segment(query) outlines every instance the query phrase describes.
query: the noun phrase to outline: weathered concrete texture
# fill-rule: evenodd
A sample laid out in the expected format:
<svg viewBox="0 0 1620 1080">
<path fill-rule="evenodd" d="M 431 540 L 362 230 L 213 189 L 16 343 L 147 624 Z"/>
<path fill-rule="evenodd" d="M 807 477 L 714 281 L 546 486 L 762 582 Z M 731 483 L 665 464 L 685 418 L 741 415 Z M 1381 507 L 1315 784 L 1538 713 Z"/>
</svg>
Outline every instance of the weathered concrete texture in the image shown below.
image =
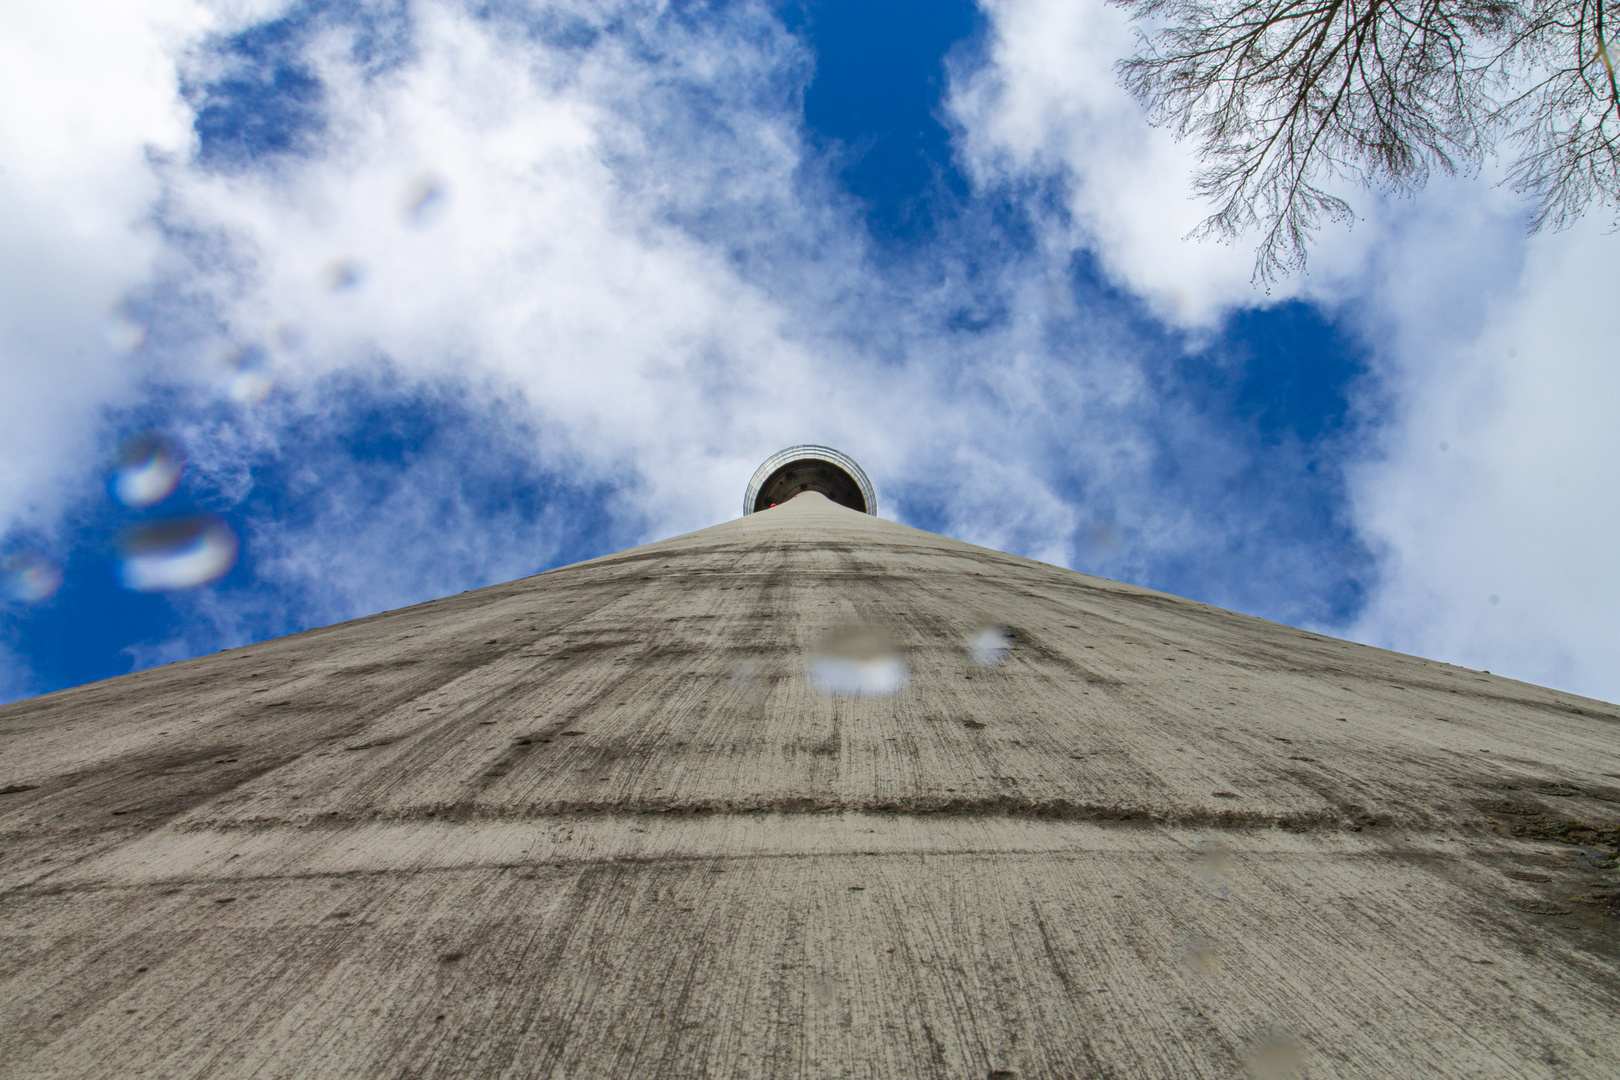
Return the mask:
<svg viewBox="0 0 1620 1080">
<path fill-rule="evenodd" d="M 1029 1077 L 1430 1076 L 1611 1077 L 1620 1054 L 1620 960 L 1615 939 L 1620 723 L 1614 706 L 1322 637 L 918 532 L 807 497 L 737 522 L 505 585 L 0 708 L 0 929 L 0 1072 L 8 1076 Z M 892 698 L 836 699 L 805 680 L 806 651 L 831 626 L 883 623 L 903 646 L 912 681 Z M 1011 627 L 1015 645 L 1001 667 L 976 668 L 963 641 L 988 622 Z"/>
</svg>

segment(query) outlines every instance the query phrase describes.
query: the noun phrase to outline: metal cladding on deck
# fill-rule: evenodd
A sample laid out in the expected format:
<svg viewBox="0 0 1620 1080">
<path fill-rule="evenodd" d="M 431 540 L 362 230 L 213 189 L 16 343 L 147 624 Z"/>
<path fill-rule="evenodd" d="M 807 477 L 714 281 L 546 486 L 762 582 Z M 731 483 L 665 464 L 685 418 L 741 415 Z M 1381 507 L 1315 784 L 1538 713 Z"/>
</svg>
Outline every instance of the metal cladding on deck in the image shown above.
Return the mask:
<svg viewBox="0 0 1620 1080">
<path fill-rule="evenodd" d="M 23 1077 L 1235 1077 L 1612 1077 L 1620 1052 L 1620 981 L 1613 856 L 1620 805 L 1620 725 L 1615 706 L 1340 641 L 922 533 L 808 496 L 744 519 L 536 577 L 0 707 L 0 1075 Z M 904 649 L 911 682 L 892 698 L 829 698 L 806 682 L 806 653 L 826 629 L 845 623 L 885 624 Z M 969 659 L 966 636 L 996 622 L 1014 633 L 1007 662 L 986 670 Z"/>
</svg>

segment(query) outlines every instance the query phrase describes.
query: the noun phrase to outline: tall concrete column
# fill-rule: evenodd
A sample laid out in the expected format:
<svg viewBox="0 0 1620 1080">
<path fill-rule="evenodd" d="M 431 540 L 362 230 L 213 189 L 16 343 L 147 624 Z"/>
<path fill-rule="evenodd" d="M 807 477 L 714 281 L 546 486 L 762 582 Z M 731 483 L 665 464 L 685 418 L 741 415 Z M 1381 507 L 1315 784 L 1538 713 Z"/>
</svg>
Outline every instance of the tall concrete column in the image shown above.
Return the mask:
<svg viewBox="0 0 1620 1080">
<path fill-rule="evenodd" d="M 506 584 L 0 707 L 0 1076 L 1029 1077 L 1611 1077 L 1620 1058 L 1620 957 L 1616 945 L 1620 722 L 1615 706 L 1282 626 L 925 533 L 832 502 L 814 488 L 716 527 Z"/>
</svg>

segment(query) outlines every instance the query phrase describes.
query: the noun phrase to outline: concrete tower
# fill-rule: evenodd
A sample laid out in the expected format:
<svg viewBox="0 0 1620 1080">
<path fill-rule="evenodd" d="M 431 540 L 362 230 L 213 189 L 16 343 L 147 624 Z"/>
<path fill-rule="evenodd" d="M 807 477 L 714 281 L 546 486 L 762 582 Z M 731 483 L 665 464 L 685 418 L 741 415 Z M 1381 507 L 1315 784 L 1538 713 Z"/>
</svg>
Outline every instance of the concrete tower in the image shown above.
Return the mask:
<svg viewBox="0 0 1620 1080">
<path fill-rule="evenodd" d="M 844 455 L 816 447 L 772 458 L 736 521 L 530 578 L 13 704 L 0 710 L 0 1075 L 11 1077 L 1236 1077 L 1613 1077 L 1620 1058 L 1620 972 L 1615 901 L 1620 718 L 1612 705 L 1349 643 L 947 539 L 877 518 L 872 485 Z"/>
</svg>

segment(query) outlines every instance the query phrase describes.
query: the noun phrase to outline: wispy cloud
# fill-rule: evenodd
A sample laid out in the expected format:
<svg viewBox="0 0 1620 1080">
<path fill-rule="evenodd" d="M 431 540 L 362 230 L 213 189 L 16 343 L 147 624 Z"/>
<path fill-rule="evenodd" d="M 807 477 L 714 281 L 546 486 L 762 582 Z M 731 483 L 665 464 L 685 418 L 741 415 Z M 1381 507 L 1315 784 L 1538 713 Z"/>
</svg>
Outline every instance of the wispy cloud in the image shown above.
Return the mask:
<svg viewBox="0 0 1620 1080">
<path fill-rule="evenodd" d="M 1612 330 L 1610 269 L 1620 248 L 1614 235 L 1588 222 L 1565 234 L 1538 236 L 1528 243 L 1522 267 L 1509 264 L 1496 288 L 1466 299 L 1482 310 L 1450 336 L 1419 312 L 1402 311 L 1388 345 L 1395 366 L 1401 422 L 1389 431 L 1383 458 L 1359 471 L 1354 488 L 1357 521 L 1382 555 L 1382 585 L 1351 631 L 1366 640 L 1615 700 L 1620 694 L 1614 659 L 1620 652 L 1620 626 L 1613 617 L 1620 595 L 1613 539 L 1620 531 L 1620 435 L 1613 421 L 1620 398 L 1620 350 Z M 1402 274 L 1391 284 L 1445 312 L 1452 304 Z"/>
</svg>

